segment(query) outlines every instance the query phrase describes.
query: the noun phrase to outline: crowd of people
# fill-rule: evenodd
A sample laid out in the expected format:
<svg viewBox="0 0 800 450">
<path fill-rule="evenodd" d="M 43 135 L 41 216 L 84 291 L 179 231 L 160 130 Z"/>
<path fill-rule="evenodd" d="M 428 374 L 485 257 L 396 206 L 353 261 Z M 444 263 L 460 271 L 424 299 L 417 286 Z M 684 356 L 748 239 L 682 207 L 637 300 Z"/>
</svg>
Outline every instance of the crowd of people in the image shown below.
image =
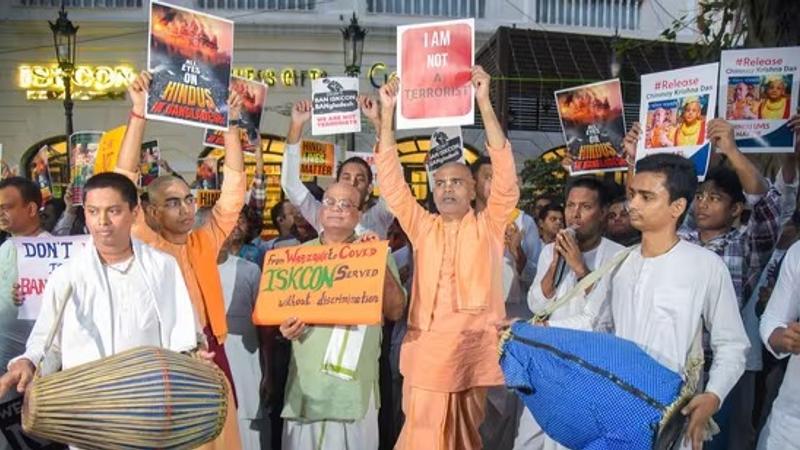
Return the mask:
<svg viewBox="0 0 800 450">
<path fill-rule="evenodd" d="M 144 71 L 129 87 L 131 111 L 115 172 L 96 174 L 85 183 L 82 206 L 54 199 L 43 205 L 39 186 L 24 177 L 6 176 L 0 183 L 0 229 L 9 237 L 90 234 L 87 248 L 51 273 L 37 321 L 18 319 L 17 309 L 27 300 L 19 288 L 15 245 L 6 238 L 0 252 L 0 404 L 24 394 L 45 351 L 45 337 L 58 320 L 62 321 L 56 366 L 66 369 L 146 344 L 191 353 L 223 370 L 229 389 L 228 412 L 222 433 L 203 449 L 561 449 L 512 391 L 506 388 L 498 360 L 498 338 L 513 320 L 549 312 L 537 325 L 611 333 L 634 342 L 665 367 L 681 373 L 691 352 L 704 352 L 703 385 L 682 412 L 688 419 L 679 448 L 750 449 L 800 449 L 800 261 L 798 193 L 799 178 L 796 153 L 782 155 L 773 179 L 737 148 L 732 125 L 722 119 L 711 119 L 705 129 L 690 136 L 706 133 L 716 151 L 709 173 L 699 185 L 693 164 L 681 156 L 660 153 L 636 160 L 636 142 L 685 139 L 644 132 L 634 123 L 623 141 L 629 169 L 624 186 L 596 176 L 570 177 L 564 192 L 528 199 L 532 210 L 522 210 L 514 154 L 490 102 L 490 76 L 477 65 L 470 74 L 486 137 L 486 153 L 472 164 L 448 163 L 434 173 L 430 201 L 419 203 L 405 181 L 397 150 L 393 120 L 399 91 L 396 79 L 383 86 L 376 97 L 359 96 L 360 110 L 378 133 L 374 149 L 377 181 L 368 162 L 355 156 L 338 165 L 334 182 L 323 190 L 300 181 L 301 141 L 312 114 L 309 100 L 293 105 L 280 174 L 285 198 L 265 212 L 265 174 L 259 154 L 252 184 L 248 187 L 237 125 L 225 133 L 225 157 L 219 198 L 212 207 L 198 208 L 189 183 L 168 168 L 142 192 L 136 186 L 145 127 L 144 107 L 151 76 Z M 383 325 L 348 327 L 307 323 L 293 317 L 274 327 L 255 326 L 252 321 L 265 253 L 281 248 L 376 240 L 387 240 L 390 248 L 382 294 Z M 615 268 L 552 312 L 549 307 L 594 271 L 618 259 Z M 266 241 L 260 234 L 266 212 L 279 235 Z M 234 120 L 243 101 L 234 91 L 228 102 Z M 700 117 L 687 103 L 684 126 Z M 55 312 L 64 299 L 69 300 L 62 319 Z M 800 115 L 788 123 L 800 135 Z"/>
</svg>

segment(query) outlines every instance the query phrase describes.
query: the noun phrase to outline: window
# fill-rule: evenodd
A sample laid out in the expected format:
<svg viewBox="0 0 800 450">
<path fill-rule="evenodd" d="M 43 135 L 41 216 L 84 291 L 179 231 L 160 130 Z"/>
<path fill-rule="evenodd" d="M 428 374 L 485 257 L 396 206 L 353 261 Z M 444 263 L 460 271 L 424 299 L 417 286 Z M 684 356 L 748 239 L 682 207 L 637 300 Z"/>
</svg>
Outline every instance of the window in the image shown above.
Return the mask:
<svg viewBox="0 0 800 450">
<path fill-rule="evenodd" d="M 639 29 L 639 0 L 537 0 L 535 14 L 538 22 L 547 24 L 586 27 L 632 30 Z"/>
<path fill-rule="evenodd" d="M 316 0 L 197 0 L 199 9 L 217 9 L 240 10 L 265 10 L 288 11 L 311 11 L 315 9 L 316 5 Z"/>
<path fill-rule="evenodd" d="M 485 17 L 485 6 L 486 0 L 367 0 L 367 12 L 377 14 L 417 15 L 424 16 L 434 16 L 454 18 L 468 18 L 470 17 L 481 18 Z"/>
</svg>

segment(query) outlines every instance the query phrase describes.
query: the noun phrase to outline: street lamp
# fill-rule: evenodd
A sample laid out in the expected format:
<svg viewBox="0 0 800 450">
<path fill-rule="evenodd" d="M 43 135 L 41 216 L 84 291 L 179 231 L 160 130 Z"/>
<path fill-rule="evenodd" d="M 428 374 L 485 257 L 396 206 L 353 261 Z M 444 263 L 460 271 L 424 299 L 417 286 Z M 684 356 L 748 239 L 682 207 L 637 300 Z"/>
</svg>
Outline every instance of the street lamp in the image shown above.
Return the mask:
<svg viewBox="0 0 800 450">
<path fill-rule="evenodd" d="M 341 29 L 343 40 L 345 73 L 351 77 L 358 77 L 360 73 L 364 42 L 367 31 L 359 25 L 355 12 L 354 12 L 348 27 Z M 348 151 L 355 151 L 355 134 L 351 132 L 348 136 Z"/>
<path fill-rule="evenodd" d="M 360 74 L 364 42 L 367 31 L 359 25 L 355 12 L 354 12 L 348 27 L 341 29 L 343 38 L 345 73 L 349 76 L 354 77 Z"/>
<path fill-rule="evenodd" d="M 79 27 L 74 26 L 71 21 L 67 18 L 67 14 L 63 0 L 57 21 L 54 23 L 48 21 L 53 34 L 54 44 L 58 65 L 62 73 L 62 77 L 65 91 L 64 104 L 66 119 L 66 127 L 67 141 L 73 132 L 72 116 L 73 104 L 71 93 L 71 79 L 75 65 L 76 41 L 76 35 Z M 69 154 L 69 145 L 67 145 L 68 156 Z"/>
</svg>

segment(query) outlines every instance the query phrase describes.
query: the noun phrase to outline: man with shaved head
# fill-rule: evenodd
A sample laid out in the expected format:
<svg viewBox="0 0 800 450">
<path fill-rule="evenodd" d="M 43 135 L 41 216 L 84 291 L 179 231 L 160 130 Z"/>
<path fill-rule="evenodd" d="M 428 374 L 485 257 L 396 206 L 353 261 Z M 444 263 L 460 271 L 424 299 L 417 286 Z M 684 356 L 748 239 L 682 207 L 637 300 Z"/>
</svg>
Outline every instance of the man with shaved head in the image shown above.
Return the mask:
<svg viewBox="0 0 800 450">
<path fill-rule="evenodd" d="M 209 220 L 202 226 L 192 231 L 196 212 L 196 200 L 185 180 L 171 175 L 157 178 L 148 187 L 148 214 L 158 227 L 157 232 L 148 226 L 143 215 L 138 215 L 132 229 L 133 236 L 147 244 L 173 256 L 181 269 L 198 320 L 208 343 L 208 350 L 214 353 L 214 361 L 225 373 L 232 388 L 229 392 L 228 411 L 223 431 L 216 440 L 200 448 L 205 449 L 235 450 L 241 448 L 235 401 L 235 387 L 223 345 L 228 332 L 224 300 L 218 268 L 216 263 L 219 250 L 236 225 L 244 202 L 246 179 L 237 121 L 242 100 L 233 92 L 228 101 L 230 110 L 231 124 L 225 135 L 225 162 L 223 170 L 224 178 L 219 199 L 213 208 Z M 151 78 L 150 73 L 142 72 L 127 89 L 133 105 L 115 170 L 136 182 L 139 176 L 140 150 L 145 127 L 144 115 L 146 98 Z"/>
<path fill-rule="evenodd" d="M 378 449 L 379 361 L 381 349 L 381 325 L 353 326 L 307 325 L 297 318 L 289 318 L 280 325 L 281 334 L 292 342 L 292 352 L 283 410 L 281 415 L 284 419 L 282 446 L 284 450 L 324 449 L 329 450 Z M 317 215 L 322 230 L 319 237 L 302 245 L 321 245 L 353 242 L 370 237 L 356 235 L 356 228 L 362 217 L 362 208 L 365 198 L 357 188 L 347 182 L 337 182 L 327 188 Z M 401 318 L 405 304 L 405 296 L 393 258 L 389 253 L 387 260 L 387 275 L 384 280 L 383 295 L 383 314 L 386 319 L 395 321 Z M 333 367 L 328 363 L 330 355 L 334 355 Z M 347 367 L 347 361 L 356 361 L 352 367 Z"/>
<path fill-rule="evenodd" d="M 512 152 L 491 105 L 489 93 L 490 77 L 480 66 L 472 68 L 472 83 L 485 128 L 488 153 L 492 160 L 493 177 L 485 208 L 478 213 L 473 210 L 470 202 L 476 198 L 475 182 L 469 169 L 463 164 L 451 163 L 438 170 L 433 179 L 433 198 L 439 214 L 431 214 L 419 206 L 404 179 L 392 126 L 392 122 L 399 88 L 396 80 L 386 84 L 380 91 L 382 123 L 376 154 L 380 192 L 414 247 L 415 274 L 406 335 L 401 349 L 400 370 L 404 377 L 403 406 L 406 418 L 396 449 L 418 449 L 422 443 L 431 450 L 482 448 L 478 429 L 485 416 L 487 387 L 502 385 L 504 380 L 498 362 L 496 324 L 505 319 L 502 274 L 505 228 L 520 196 Z"/>
</svg>

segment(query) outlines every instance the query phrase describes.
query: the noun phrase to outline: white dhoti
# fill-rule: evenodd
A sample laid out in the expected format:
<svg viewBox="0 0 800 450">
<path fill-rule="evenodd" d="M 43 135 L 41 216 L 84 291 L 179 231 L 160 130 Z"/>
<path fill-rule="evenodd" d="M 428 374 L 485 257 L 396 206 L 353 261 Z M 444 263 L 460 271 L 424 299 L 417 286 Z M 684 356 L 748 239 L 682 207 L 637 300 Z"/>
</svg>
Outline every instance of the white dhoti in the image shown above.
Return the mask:
<svg viewBox="0 0 800 450">
<path fill-rule="evenodd" d="M 518 428 L 517 435 L 514 441 L 513 450 L 568 450 L 567 447 L 562 446 L 546 435 L 529 410 L 523 406 Z"/>
<path fill-rule="evenodd" d="M 362 419 L 355 421 L 341 421 L 327 420 L 308 422 L 289 419 L 284 420 L 282 443 L 282 450 L 376 450 L 379 446 L 378 419 L 378 411 L 375 405 L 374 395 L 369 401 L 366 413 Z"/>
</svg>

